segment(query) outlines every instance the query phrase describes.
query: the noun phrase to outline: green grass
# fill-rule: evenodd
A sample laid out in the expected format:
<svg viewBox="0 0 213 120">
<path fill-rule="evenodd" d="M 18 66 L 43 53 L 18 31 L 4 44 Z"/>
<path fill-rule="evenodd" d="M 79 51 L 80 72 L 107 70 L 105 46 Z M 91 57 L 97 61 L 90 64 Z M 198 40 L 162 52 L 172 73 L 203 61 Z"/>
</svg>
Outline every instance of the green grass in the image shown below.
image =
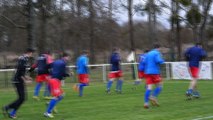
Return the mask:
<svg viewBox="0 0 213 120">
<path fill-rule="evenodd" d="M 191 120 L 196 118 L 200 118 L 204 117 L 213 116 L 213 110 L 212 103 L 213 99 L 212 92 L 212 81 L 199 81 L 199 87 L 202 97 L 202 98 L 189 101 L 185 101 L 185 91 L 187 88 L 189 81 L 171 81 L 173 80 L 164 82 L 164 88 L 161 95 L 159 97 L 160 107 L 152 107 L 149 109 L 144 109 L 143 106 L 144 84 L 140 85 L 136 90 L 132 90 L 132 82 L 130 81 L 125 82 L 123 88 L 123 94 L 117 94 L 114 92 L 108 96 L 105 92 L 105 84 L 99 83 L 93 83 L 88 87 L 85 88 L 85 92 L 83 97 L 79 98 L 76 93 L 72 90 L 73 83 L 68 83 L 64 88 L 66 95 L 65 97 L 57 106 L 59 113 L 55 114 L 55 118 L 51 120 Z M 46 100 L 36 101 L 32 100 L 32 93 L 33 87 L 29 85 L 28 90 L 28 100 L 21 107 L 17 114 L 18 116 L 18 120 L 44 120 L 49 119 L 42 116 L 46 108 L 45 104 Z M 16 96 L 14 90 L 10 88 L 5 89 L 0 89 L 0 106 L 4 105 L 14 100 Z M 6 120 L 9 118 L 3 118 L 2 113 L 0 116 L 0 120 Z"/>
</svg>

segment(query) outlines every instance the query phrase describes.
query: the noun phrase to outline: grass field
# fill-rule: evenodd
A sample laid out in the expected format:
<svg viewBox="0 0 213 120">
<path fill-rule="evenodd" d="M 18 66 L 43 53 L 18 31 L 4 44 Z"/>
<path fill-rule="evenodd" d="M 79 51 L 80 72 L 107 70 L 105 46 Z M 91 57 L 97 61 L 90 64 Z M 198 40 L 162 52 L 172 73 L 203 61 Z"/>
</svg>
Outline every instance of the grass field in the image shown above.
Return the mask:
<svg viewBox="0 0 213 120">
<path fill-rule="evenodd" d="M 73 91 L 72 88 L 73 83 L 66 84 L 64 88 L 66 95 L 65 97 L 57 106 L 59 113 L 55 114 L 55 118 L 51 120 L 200 120 L 206 118 L 213 119 L 213 86 L 212 81 L 199 81 L 199 87 L 202 97 L 202 98 L 189 101 L 185 100 L 185 91 L 188 85 L 188 81 L 175 81 L 171 80 L 164 83 L 164 88 L 161 95 L 159 97 L 160 107 L 152 107 L 149 109 L 144 109 L 143 106 L 144 84 L 138 86 L 136 90 L 132 90 L 133 85 L 131 81 L 125 81 L 123 88 L 123 94 L 117 94 L 113 92 L 109 95 L 105 93 L 105 84 L 101 83 L 93 83 L 88 87 L 85 88 L 85 95 L 81 98 L 78 97 L 76 92 Z M 33 87 L 29 85 L 28 90 L 28 99 L 17 113 L 18 119 L 16 120 L 44 120 L 49 119 L 42 116 L 46 108 L 45 104 L 46 100 L 36 101 L 32 99 Z M 0 89 L 0 104 L 1 106 L 8 103 L 15 99 L 16 96 L 14 90 L 10 88 L 5 89 Z M 0 116 L 0 120 L 6 120 L 9 118 L 4 118 L 2 114 Z M 41 96 L 43 93 L 41 91 Z"/>
</svg>

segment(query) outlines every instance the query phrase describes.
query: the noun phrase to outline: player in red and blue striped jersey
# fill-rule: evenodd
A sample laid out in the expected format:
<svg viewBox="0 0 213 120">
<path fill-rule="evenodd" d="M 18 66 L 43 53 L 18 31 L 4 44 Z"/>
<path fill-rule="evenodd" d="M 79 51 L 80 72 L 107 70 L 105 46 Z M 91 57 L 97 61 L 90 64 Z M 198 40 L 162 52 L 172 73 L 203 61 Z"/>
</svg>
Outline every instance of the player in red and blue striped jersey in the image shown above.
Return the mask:
<svg viewBox="0 0 213 120">
<path fill-rule="evenodd" d="M 50 86 L 51 93 L 53 97 L 50 101 L 46 111 L 44 114 L 45 117 L 53 118 L 54 116 L 51 114 L 53 110 L 57 103 L 61 101 L 63 98 L 63 90 L 61 88 L 61 80 L 65 78 L 63 77 L 68 77 L 69 75 L 66 70 L 67 70 L 66 68 L 67 62 L 69 59 L 69 55 L 67 53 L 63 53 L 62 58 L 59 59 L 54 61 L 51 66 L 51 77 L 48 81 L 48 82 Z"/>
<path fill-rule="evenodd" d="M 207 56 L 206 51 L 203 49 L 201 44 L 200 43 L 196 43 L 196 45 L 192 47 L 187 49 L 185 53 L 185 56 L 189 64 L 188 63 L 189 67 L 189 70 L 191 74 L 192 79 L 189 86 L 188 90 L 186 91 L 186 95 L 190 100 L 192 96 L 193 96 L 197 98 L 201 97 L 200 96 L 199 92 L 196 90 L 197 86 L 197 81 L 199 72 L 200 62 L 201 60 Z"/>
<path fill-rule="evenodd" d="M 45 52 L 44 54 L 40 54 L 36 61 L 36 63 L 32 65 L 31 69 L 28 71 L 32 71 L 36 68 L 37 68 L 37 72 L 36 81 L 37 83 L 34 90 L 34 94 L 33 98 L 37 100 L 39 100 L 39 92 L 41 87 L 44 81 L 45 83 L 46 81 L 46 85 L 44 95 L 45 98 L 49 97 L 49 88 L 47 83 L 47 79 L 48 80 L 50 76 L 49 75 L 49 70 L 51 65 L 53 61 L 53 60 L 52 56 L 51 56 L 49 51 Z"/>
<path fill-rule="evenodd" d="M 84 87 L 89 85 L 89 67 L 88 69 L 89 60 L 88 55 L 89 57 L 89 52 L 85 50 L 81 53 L 83 54 L 79 57 L 78 57 L 76 65 L 77 67 L 77 71 L 79 82 L 78 84 L 74 85 L 74 90 L 79 92 L 79 97 L 82 97 L 83 95 L 83 91 Z"/>
<path fill-rule="evenodd" d="M 110 57 L 110 61 L 111 69 L 110 73 L 108 74 L 109 80 L 106 87 L 106 92 L 109 93 L 110 93 L 111 88 L 114 80 L 117 80 L 116 88 L 116 92 L 118 93 L 122 93 L 122 87 L 123 81 L 122 76 L 123 76 L 120 63 L 121 61 L 120 53 L 120 49 L 116 48 L 114 48 L 112 53 Z"/>
</svg>

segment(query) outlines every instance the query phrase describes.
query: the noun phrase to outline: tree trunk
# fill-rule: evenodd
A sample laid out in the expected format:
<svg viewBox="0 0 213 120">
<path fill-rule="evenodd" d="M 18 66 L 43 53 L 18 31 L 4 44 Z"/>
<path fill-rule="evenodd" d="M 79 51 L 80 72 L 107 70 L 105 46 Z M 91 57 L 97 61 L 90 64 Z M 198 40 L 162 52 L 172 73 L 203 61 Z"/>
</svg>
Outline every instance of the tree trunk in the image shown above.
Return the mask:
<svg viewBox="0 0 213 120">
<path fill-rule="evenodd" d="M 134 50 L 135 49 L 134 42 L 134 31 L 132 17 L 132 11 L 133 1 L 132 0 L 128 0 L 128 12 L 129 26 L 129 37 L 130 43 L 131 47 L 130 45 L 131 50 Z"/>
<path fill-rule="evenodd" d="M 95 62 L 95 55 L 94 51 L 95 53 L 94 48 L 94 14 L 93 1 L 91 0 L 89 0 L 89 12 L 90 14 L 89 19 L 90 33 L 89 32 L 90 39 L 90 43 L 89 44 L 91 57 L 90 58 L 91 64 L 94 64 Z"/>
<path fill-rule="evenodd" d="M 176 40 L 178 47 L 178 56 L 177 57 L 179 62 L 182 58 L 182 40 L 180 38 L 180 23 L 179 18 L 177 18 L 176 21 L 176 33 L 175 37 L 176 35 Z M 176 8 L 175 12 L 177 16 L 179 15 L 179 8 L 180 10 L 179 6 L 179 2 L 176 1 Z"/>
<path fill-rule="evenodd" d="M 34 10 L 32 0 L 28 0 L 28 5 L 27 3 L 28 9 L 28 20 L 27 25 L 28 39 L 27 37 L 28 41 L 28 47 L 33 48 L 35 48 L 35 23 Z"/>
</svg>

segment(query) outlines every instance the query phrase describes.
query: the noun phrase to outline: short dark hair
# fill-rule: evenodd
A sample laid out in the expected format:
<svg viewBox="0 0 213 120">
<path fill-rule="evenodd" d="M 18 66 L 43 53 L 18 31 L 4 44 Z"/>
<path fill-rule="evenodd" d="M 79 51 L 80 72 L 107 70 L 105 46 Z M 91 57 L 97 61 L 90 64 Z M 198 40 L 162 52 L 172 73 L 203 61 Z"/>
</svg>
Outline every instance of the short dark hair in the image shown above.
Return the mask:
<svg viewBox="0 0 213 120">
<path fill-rule="evenodd" d="M 84 50 L 83 49 L 82 54 L 88 54 L 90 52 L 88 50 Z"/>
<path fill-rule="evenodd" d="M 113 52 L 115 52 L 119 50 L 119 48 L 115 47 L 113 48 Z"/>
<path fill-rule="evenodd" d="M 70 55 L 66 52 L 63 52 L 62 55 L 62 57 L 68 57 Z"/>
<path fill-rule="evenodd" d="M 35 49 L 33 48 L 28 48 L 24 51 L 27 53 L 31 52 L 35 52 Z"/>
<path fill-rule="evenodd" d="M 159 48 L 162 47 L 158 44 L 154 44 L 154 48 Z"/>
<path fill-rule="evenodd" d="M 196 42 L 195 45 L 197 46 L 201 46 L 203 45 L 199 42 Z"/>
</svg>

